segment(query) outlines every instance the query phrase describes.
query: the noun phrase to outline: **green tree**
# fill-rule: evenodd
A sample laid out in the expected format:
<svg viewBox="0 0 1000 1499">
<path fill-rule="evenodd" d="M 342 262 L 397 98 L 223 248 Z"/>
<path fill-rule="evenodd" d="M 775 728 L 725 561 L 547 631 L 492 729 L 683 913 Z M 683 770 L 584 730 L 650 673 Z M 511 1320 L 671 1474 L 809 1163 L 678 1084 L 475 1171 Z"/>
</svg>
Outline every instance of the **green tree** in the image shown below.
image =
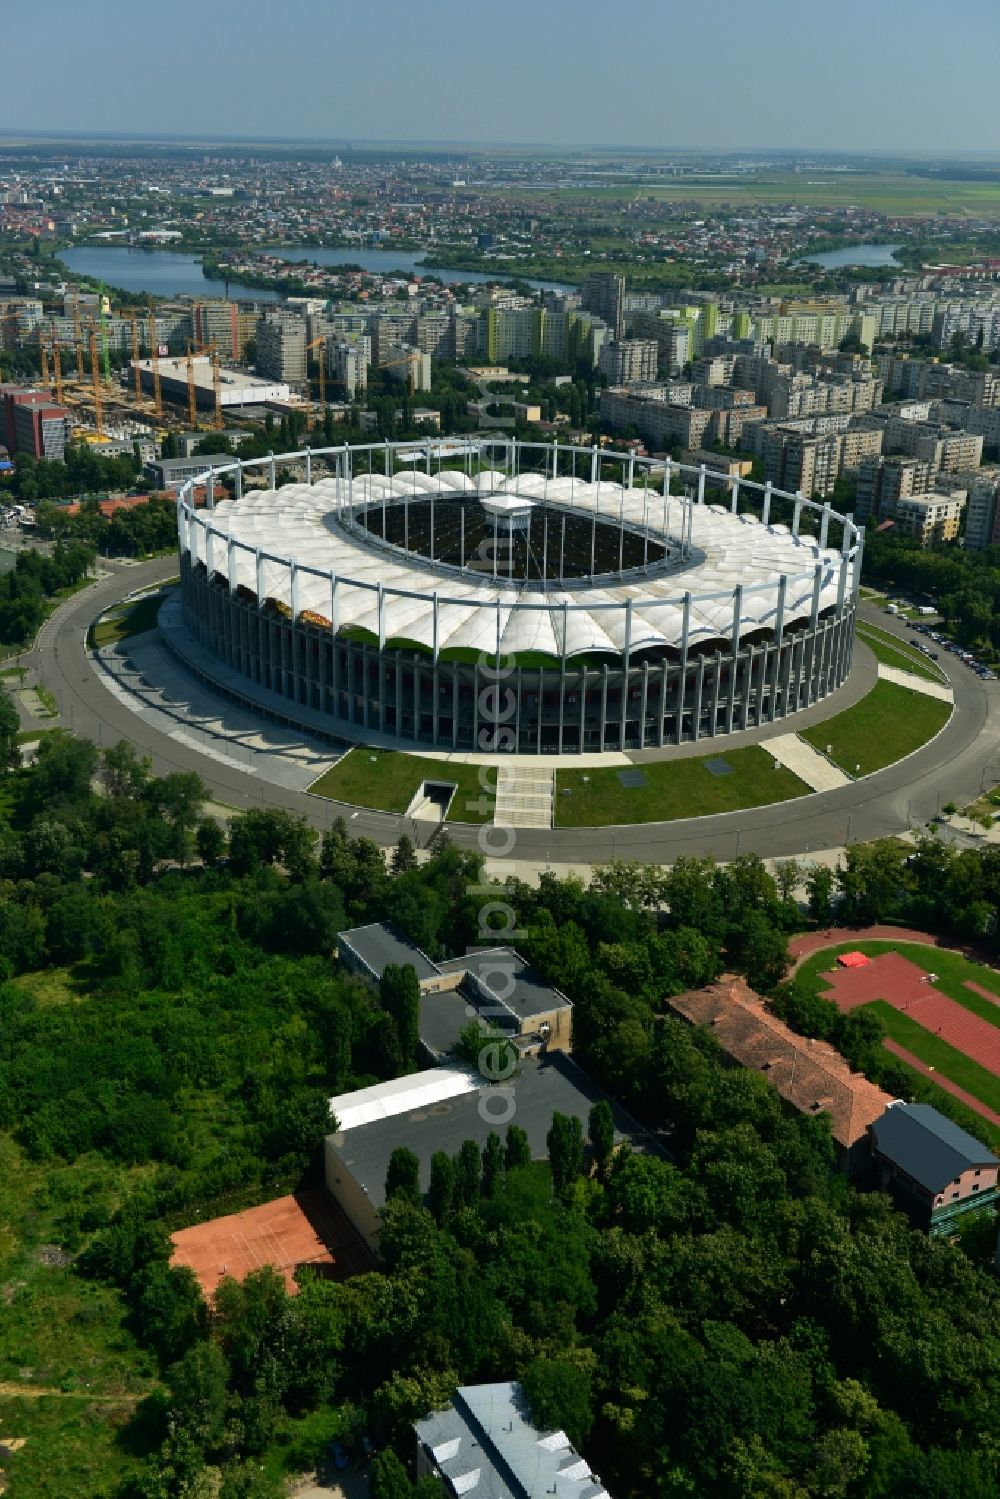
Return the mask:
<svg viewBox="0 0 1000 1499">
<path fill-rule="evenodd" d="M 369 1492 L 372 1499 L 412 1499 L 413 1489 L 403 1465 L 391 1448 L 377 1454 L 372 1461 L 369 1483 Z"/>
<path fill-rule="evenodd" d="M 17 735 L 19 731 L 19 719 L 16 707 L 6 689 L 0 684 L 0 768 L 7 769 L 20 764 L 20 755 L 17 743 Z"/>
<path fill-rule="evenodd" d="M 564 1195 L 577 1177 L 582 1173 L 584 1157 L 584 1147 L 582 1126 L 579 1118 L 555 1112 L 546 1139 L 554 1193 L 560 1197 Z"/>
<path fill-rule="evenodd" d="M 601 1099 L 590 1110 L 588 1121 L 588 1136 L 591 1144 L 596 1165 L 601 1176 L 605 1174 L 613 1152 L 615 1131 L 613 1112 L 610 1103 L 605 1099 Z"/>
<path fill-rule="evenodd" d="M 530 1145 L 527 1133 L 519 1126 L 511 1124 L 507 1127 L 505 1157 L 505 1167 L 509 1171 L 515 1168 L 529 1165 L 531 1161 L 531 1154 Z"/>
<path fill-rule="evenodd" d="M 450 1157 L 444 1152 L 434 1152 L 431 1160 L 428 1202 L 429 1209 L 438 1225 L 444 1227 L 449 1217 L 454 1203 L 455 1193 L 455 1167 Z"/>
<path fill-rule="evenodd" d="M 482 1153 L 482 1190 L 484 1197 L 491 1199 L 502 1195 L 505 1169 L 503 1145 L 499 1136 L 495 1131 L 490 1131 Z"/>
<path fill-rule="evenodd" d="M 381 1007 L 394 1021 L 399 1039 L 405 1068 L 412 1068 L 416 1064 L 420 1043 L 420 986 L 414 967 L 409 964 L 402 965 L 388 964 L 382 974 L 379 984 L 379 996 Z"/>
<path fill-rule="evenodd" d="M 455 1207 L 471 1206 L 478 1200 L 480 1185 L 480 1150 L 475 1140 L 467 1139 L 463 1143 L 455 1159 Z"/>
<path fill-rule="evenodd" d="M 592 1381 L 589 1372 L 567 1358 L 539 1357 L 529 1364 L 522 1378 L 522 1386 L 531 1410 L 533 1424 L 545 1431 L 562 1429 L 577 1447 L 583 1446 L 593 1424 Z"/>
<path fill-rule="evenodd" d="M 387 1169 L 385 1188 L 386 1202 L 392 1201 L 397 1197 L 418 1206 L 421 1200 L 420 1183 L 420 1166 L 418 1157 L 406 1147 L 396 1147 L 391 1153 Z"/>
</svg>

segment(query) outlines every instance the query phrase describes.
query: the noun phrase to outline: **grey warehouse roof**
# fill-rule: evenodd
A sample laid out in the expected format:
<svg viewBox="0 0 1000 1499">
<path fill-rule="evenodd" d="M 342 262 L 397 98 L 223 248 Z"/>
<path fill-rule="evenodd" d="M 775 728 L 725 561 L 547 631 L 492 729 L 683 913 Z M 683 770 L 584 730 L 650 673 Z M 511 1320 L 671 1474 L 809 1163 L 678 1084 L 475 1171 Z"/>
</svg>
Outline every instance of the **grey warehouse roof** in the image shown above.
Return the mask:
<svg viewBox="0 0 1000 1499">
<path fill-rule="evenodd" d="M 927 1104 L 894 1103 L 870 1126 L 875 1149 L 879 1154 L 935 1195 L 969 1168 L 998 1166 L 997 1157 L 977 1139 Z"/>
<path fill-rule="evenodd" d="M 361 1094 L 331 1100 L 331 1108 L 343 1128 L 327 1139 L 375 1209 L 384 1205 L 386 1172 L 393 1149 L 405 1145 L 419 1158 L 421 1190 L 429 1189 L 431 1156 L 438 1150 L 455 1156 L 467 1138 L 483 1147 L 492 1129 L 503 1135 L 508 1122 L 526 1130 L 533 1160 L 547 1159 L 546 1138 L 555 1112 L 578 1117 L 585 1128 L 591 1106 L 606 1095 L 567 1055 L 556 1053 L 542 1059 L 524 1058 L 507 1084 L 493 1086 L 464 1068 L 441 1066 L 377 1088 L 380 1094 L 376 1108 L 358 1110 Z M 638 1150 L 649 1143 L 634 1120 L 612 1102 L 617 1140 L 629 1139 Z M 347 1129 L 343 1123 L 354 1118 L 360 1121 Z"/>
<path fill-rule="evenodd" d="M 436 965 L 414 944 L 389 923 L 380 922 L 342 932 L 338 938 L 338 944 L 348 946 L 378 981 L 384 970 L 390 964 L 413 966 L 419 980 L 434 977 L 438 971 Z"/>
<path fill-rule="evenodd" d="M 796 537 L 782 524 L 765 525 L 754 513 L 734 514 L 719 504 L 691 504 L 691 555 L 665 569 L 549 585 L 543 592 L 505 580 L 445 567 L 384 544 L 342 521 L 351 506 L 468 493 L 515 494 L 540 504 L 647 530 L 652 536 L 677 539 L 687 503 L 644 489 L 527 472 L 509 480 L 498 472 L 483 472 L 477 482 L 457 470 L 425 475 L 415 471 L 394 476 L 356 475 L 349 486 L 331 478 L 245 494 L 237 501 L 225 499 L 211 512 L 186 511 L 180 530 L 182 551 L 264 602 L 269 599 L 298 615 L 305 612 L 337 629 L 363 629 L 385 642 L 414 641 L 428 649 L 495 650 L 498 634 L 503 653 L 532 652 L 568 657 L 589 652 L 619 653 L 665 646 L 678 649 L 683 635 L 683 596 L 692 593 L 688 640 L 690 645 L 733 638 L 734 589 L 743 588 L 738 629 L 741 638 L 778 623 L 780 578 L 788 578 L 783 617 L 785 626 L 810 619 L 816 567 L 820 566 L 820 611 L 838 605 L 841 553 L 806 535 Z M 228 539 L 237 544 L 227 557 Z"/>
<path fill-rule="evenodd" d="M 562 1431 L 543 1433 L 531 1424 L 530 1413 L 520 1387 L 515 1381 L 458 1388 L 450 1408 L 432 1413 L 413 1425 L 418 1440 L 427 1450 L 450 1495 L 472 1495 L 474 1499 L 541 1499 L 554 1494 L 560 1499 L 607 1499 L 607 1492 L 585 1459 L 581 1458 Z"/>
</svg>

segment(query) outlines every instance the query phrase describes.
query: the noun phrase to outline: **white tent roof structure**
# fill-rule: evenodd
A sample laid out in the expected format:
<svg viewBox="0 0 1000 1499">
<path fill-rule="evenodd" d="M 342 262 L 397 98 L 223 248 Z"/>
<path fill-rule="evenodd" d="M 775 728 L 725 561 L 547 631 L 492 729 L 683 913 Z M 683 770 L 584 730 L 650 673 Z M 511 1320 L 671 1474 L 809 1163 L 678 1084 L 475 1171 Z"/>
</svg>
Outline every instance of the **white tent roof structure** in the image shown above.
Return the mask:
<svg viewBox="0 0 1000 1499">
<path fill-rule="evenodd" d="M 659 647 L 682 648 L 686 594 L 690 593 L 688 646 L 732 642 L 737 600 L 739 638 L 776 628 L 780 612 L 785 627 L 810 618 L 819 578 L 818 611 L 834 608 L 854 585 L 855 558 L 845 562 L 839 547 L 820 548 L 817 539 L 721 506 L 664 497 L 653 490 L 529 473 L 509 479 L 490 471 L 476 479 L 448 470 L 431 475 L 410 471 L 393 476 L 357 475 L 350 484 L 334 478 L 253 492 L 200 512 L 185 504 L 180 541 L 191 557 L 253 596 L 336 628 L 368 631 L 382 643 L 413 642 L 435 652 L 460 649 L 573 656 L 588 653 L 624 653 Z M 672 545 L 674 558 L 647 568 L 549 583 L 523 583 L 441 564 L 389 544 L 348 522 L 351 507 L 478 493 L 590 517 L 595 511 L 607 524 L 624 524 Z M 690 512 L 690 549 L 682 558 L 676 542 Z"/>
</svg>

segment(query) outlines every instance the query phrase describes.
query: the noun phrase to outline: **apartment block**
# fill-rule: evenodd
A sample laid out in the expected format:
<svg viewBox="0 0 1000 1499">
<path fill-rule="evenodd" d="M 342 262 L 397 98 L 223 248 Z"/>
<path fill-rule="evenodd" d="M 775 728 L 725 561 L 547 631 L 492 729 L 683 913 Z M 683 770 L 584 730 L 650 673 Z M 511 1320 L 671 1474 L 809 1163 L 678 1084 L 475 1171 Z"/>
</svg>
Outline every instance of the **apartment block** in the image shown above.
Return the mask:
<svg viewBox="0 0 1000 1499">
<path fill-rule="evenodd" d="M 972 476 L 969 483 L 965 525 L 964 544 L 967 549 L 979 551 L 996 544 L 996 531 L 998 520 L 998 497 L 1000 493 L 1000 468 L 982 469 Z"/>
<path fill-rule="evenodd" d="M 599 354 L 598 367 L 612 385 L 628 385 L 638 382 L 656 381 L 659 349 L 655 339 L 627 339 L 620 342 L 605 343 Z"/>
<path fill-rule="evenodd" d="M 54 402 L 49 392 L 29 389 L 12 385 L 0 385 L 0 400 L 4 417 L 0 432 L 9 452 L 28 454 L 37 459 L 62 460 L 71 430 L 71 418 L 68 409 Z"/>
<path fill-rule="evenodd" d="M 909 497 L 926 493 L 930 487 L 930 466 L 922 460 L 914 458 L 888 457 L 875 453 L 861 458 L 858 467 L 855 518 L 860 524 L 875 525 L 894 516 L 898 502 Z"/>
<path fill-rule="evenodd" d="M 307 326 L 304 318 L 283 312 L 269 311 L 259 319 L 256 330 L 257 366 L 259 374 L 268 379 L 281 381 L 300 388 L 306 384 L 307 372 L 306 358 Z"/>
<path fill-rule="evenodd" d="M 611 426 L 620 429 L 634 426 L 640 435 L 656 447 L 677 443 L 686 448 L 699 448 L 703 446 L 716 413 L 687 406 L 673 405 L 665 401 L 645 399 L 621 388 L 609 388 L 600 394 L 600 417 Z"/>
<path fill-rule="evenodd" d="M 623 276 L 612 273 L 596 272 L 586 276 L 581 289 L 581 305 L 584 310 L 594 313 L 606 323 L 615 342 L 621 342 L 624 335 L 625 285 Z"/>
<path fill-rule="evenodd" d="M 966 499 L 965 495 L 941 495 L 931 494 L 903 499 L 898 502 L 894 519 L 899 531 L 914 537 L 924 546 L 937 542 L 954 540 L 959 534 Z"/>
</svg>

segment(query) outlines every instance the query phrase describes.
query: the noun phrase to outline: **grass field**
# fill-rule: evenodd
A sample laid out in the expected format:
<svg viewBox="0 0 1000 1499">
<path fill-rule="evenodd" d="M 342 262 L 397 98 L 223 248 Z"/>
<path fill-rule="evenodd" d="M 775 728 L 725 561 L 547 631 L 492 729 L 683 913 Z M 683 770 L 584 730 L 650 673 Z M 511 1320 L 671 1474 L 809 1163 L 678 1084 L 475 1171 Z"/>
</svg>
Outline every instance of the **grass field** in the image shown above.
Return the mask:
<svg viewBox="0 0 1000 1499">
<path fill-rule="evenodd" d="M 773 758 L 758 746 L 737 749 L 720 748 L 717 755 L 646 763 L 636 767 L 646 778 L 647 785 L 630 789 L 621 784 L 619 768 L 609 767 L 590 770 L 557 770 L 555 826 L 598 826 L 674 820 L 736 810 L 792 799 L 809 793 L 809 788 L 786 768 L 775 769 Z M 723 760 L 732 768 L 730 774 L 714 775 L 706 768 L 708 759 Z"/>
<path fill-rule="evenodd" d="M 126 638 L 154 629 L 159 609 L 163 602 L 163 592 L 158 592 L 127 603 L 110 611 L 91 628 L 91 643 L 94 648 L 116 643 Z"/>
<path fill-rule="evenodd" d="M 484 792 L 479 782 L 479 768 L 468 764 L 422 758 L 399 751 L 382 751 L 366 747 L 353 749 L 309 788 L 313 794 L 346 803 L 395 813 L 404 813 L 424 780 L 456 783 L 457 788 L 448 811 L 448 820 L 484 824 L 492 819 L 492 792 Z M 489 768 L 489 786 L 495 788 L 495 770 Z M 489 805 L 482 811 L 476 805 L 484 797 Z"/>
<path fill-rule="evenodd" d="M 931 661 L 914 648 L 873 626 L 860 621 L 857 626 L 857 634 L 874 653 L 877 660 L 887 665 L 939 683 L 946 683 L 945 674 Z"/>
<path fill-rule="evenodd" d="M 776 204 L 793 203 L 804 206 L 862 206 L 878 212 L 902 216 L 941 213 L 1000 218 L 1000 182 L 951 181 L 888 173 L 832 173 L 818 168 L 812 172 L 765 171 L 729 176 L 693 175 L 657 182 L 645 181 L 623 175 L 620 181 L 597 187 L 557 189 L 523 187 L 520 191 L 567 201 L 652 199 L 665 202 L 695 201 L 707 204 Z"/>
<path fill-rule="evenodd" d="M 1 1464 L 13 1495 L 31 1495 L 33 1499 L 53 1499 L 110 1491 L 130 1460 L 116 1438 L 138 1402 L 153 1386 L 155 1368 L 151 1357 L 138 1348 L 125 1323 L 126 1305 L 115 1291 L 79 1277 L 50 1246 L 67 1240 L 67 1223 L 99 1204 L 113 1210 L 133 1173 L 90 1156 L 64 1168 L 30 1162 L 8 1136 L 0 1134 L 0 1304 L 4 1329 L 0 1342 L 0 1438 L 27 1438 L 23 1446 Z"/>
<path fill-rule="evenodd" d="M 866 697 L 842 713 L 815 726 L 798 731 L 801 738 L 823 753 L 830 745 L 829 758 L 849 774 L 865 775 L 886 767 L 910 754 L 936 735 L 952 715 L 951 704 L 887 681 L 879 681 Z"/>
</svg>

